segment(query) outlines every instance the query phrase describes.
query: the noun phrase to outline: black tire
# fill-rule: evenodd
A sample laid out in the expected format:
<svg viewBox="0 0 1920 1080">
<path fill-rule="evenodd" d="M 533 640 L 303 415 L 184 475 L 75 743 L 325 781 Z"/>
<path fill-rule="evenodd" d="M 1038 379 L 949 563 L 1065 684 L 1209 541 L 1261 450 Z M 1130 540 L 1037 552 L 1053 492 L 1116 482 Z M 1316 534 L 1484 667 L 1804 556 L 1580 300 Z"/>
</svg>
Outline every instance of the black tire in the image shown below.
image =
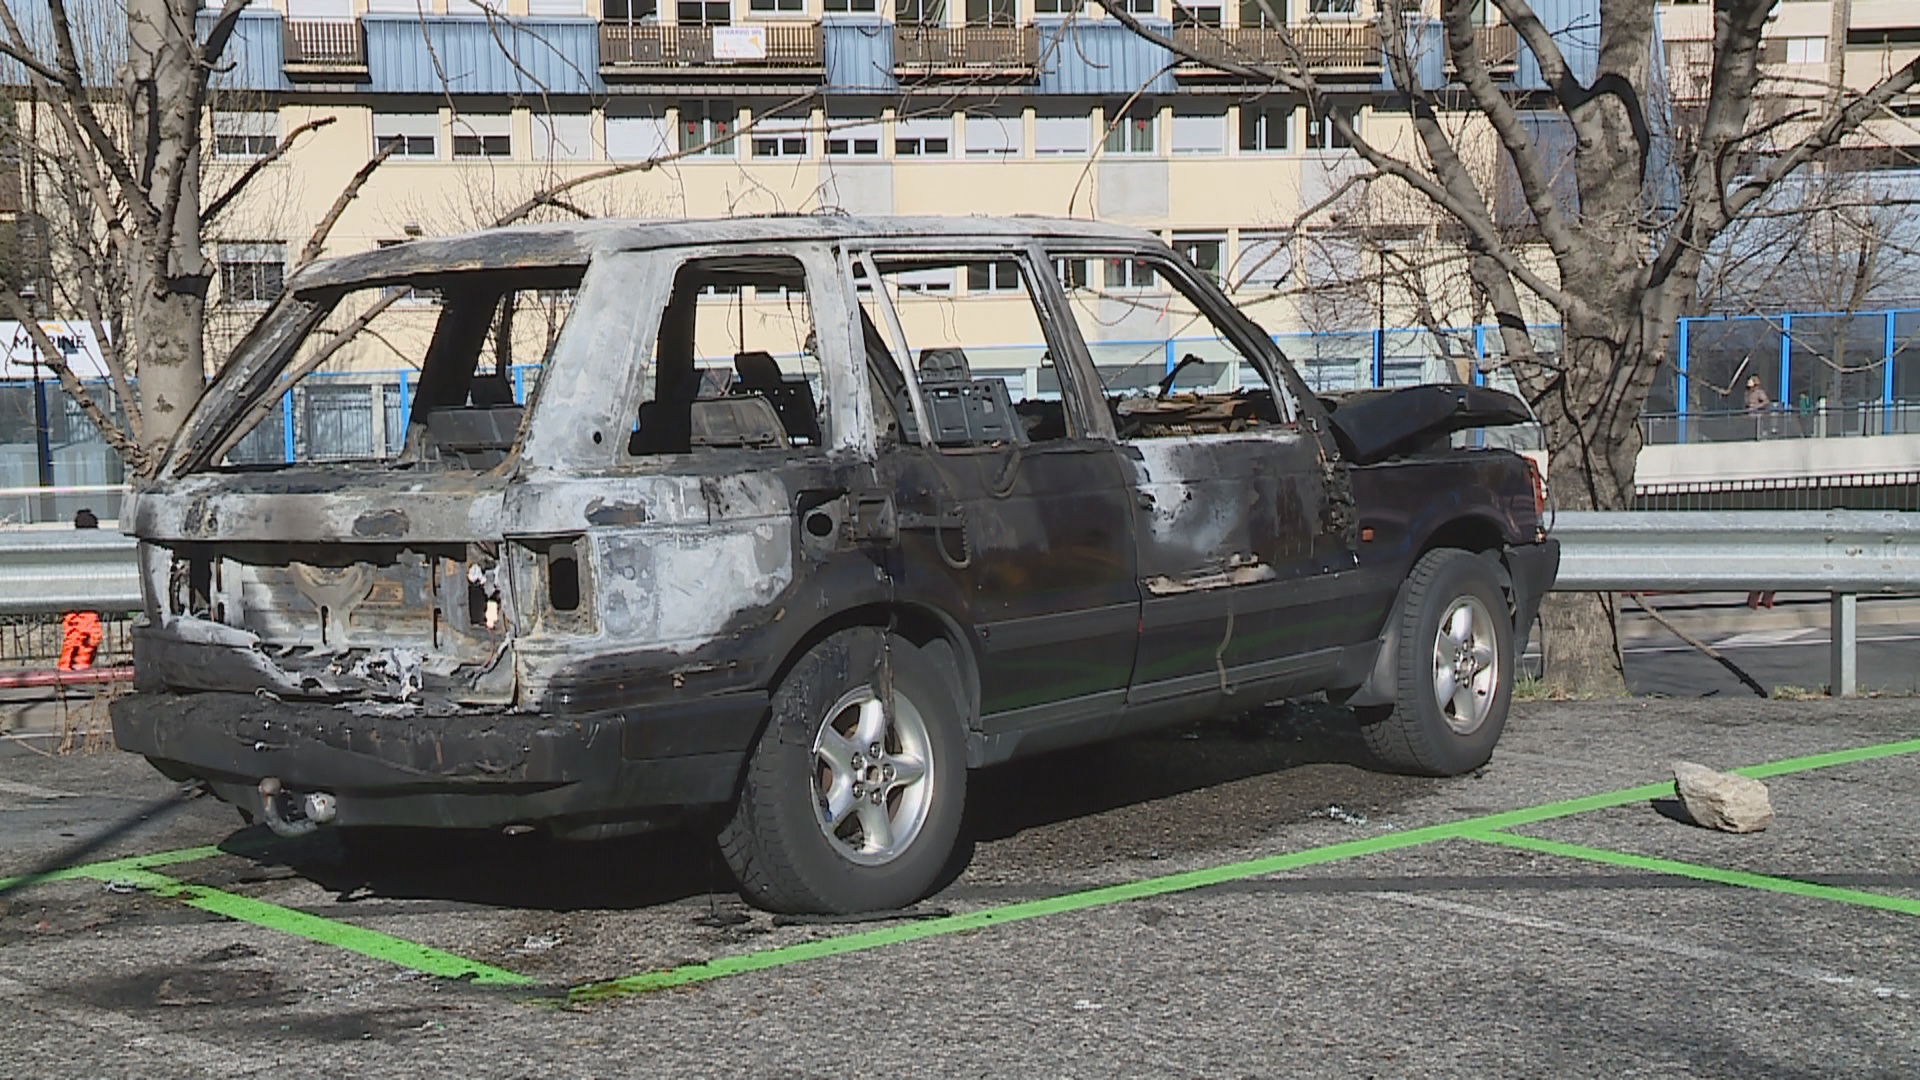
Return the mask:
<svg viewBox="0 0 1920 1080">
<path fill-rule="evenodd" d="M 1437 549 L 1422 556 L 1409 575 L 1406 604 L 1398 614 L 1395 704 L 1358 710 L 1366 745 L 1380 763 L 1393 771 L 1430 776 L 1456 776 L 1478 769 L 1488 761 L 1504 729 L 1510 705 L 1515 671 L 1512 618 L 1496 562 L 1459 549 Z M 1446 650 L 1455 658 L 1451 668 L 1442 649 L 1443 620 L 1464 608 L 1472 639 L 1483 644 L 1493 672 L 1484 680 L 1476 658 L 1472 670 L 1460 667 L 1459 646 L 1450 632 Z M 1450 670 L 1457 693 L 1444 708 L 1438 699 Z M 1464 683 L 1459 676 L 1464 669 L 1472 671 Z"/>
<path fill-rule="evenodd" d="M 721 851 L 750 904 L 775 912 L 839 914 L 898 909 L 920 900 L 939 883 L 956 843 L 965 799 L 965 748 L 957 693 L 939 667 L 908 642 L 873 628 L 854 628 L 827 637 L 800 658 L 774 692 L 768 724 L 753 753 L 734 813 L 719 835 Z M 837 743 L 822 732 L 830 724 L 851 734 L 864 716 L 871 723 L 888 722 L 879 758 L 843 735 Z M 894 692 L 891 722 L 880 710 L 880 687 L 889 668 Z M 826 825 L 829 800 L 840 802 L 843 815 L 837 826 Z M 918 780 L 905 780 L 916 761 L 922 766 Z M 866 779 L 858 788 L 848 781 L 855 775 Z"/>
</svg>

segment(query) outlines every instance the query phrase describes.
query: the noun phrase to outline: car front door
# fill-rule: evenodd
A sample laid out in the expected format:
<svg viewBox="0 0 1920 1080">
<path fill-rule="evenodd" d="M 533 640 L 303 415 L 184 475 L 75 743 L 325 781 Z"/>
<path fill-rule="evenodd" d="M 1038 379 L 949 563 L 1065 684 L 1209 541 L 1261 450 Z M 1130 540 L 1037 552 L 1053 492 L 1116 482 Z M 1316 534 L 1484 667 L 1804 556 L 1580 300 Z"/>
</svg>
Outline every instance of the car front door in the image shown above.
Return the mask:
<svg viewBox="0 0 1920 1080">
<path fill-rule="evenodd" d="M 1369 634 L 1364 617 L 1339 603 L 1343 576 L 1354 570 L 1350 504 L 1322 427 L 1282 375 L 1278 353 L 1186 265 L 1157 250 L 1077 250 L 1066 246 L 1049 252 L 1073 269 L 1060 275 L 1071 313 L 1099 376 L 1132 493 L 1142 614 L 1141 638 L 1128 700 L 1130 709 L 1172 700 L 1234 699 L 1250 705 L 1310 683 L 1338 659 L 1340 647 Z"/>
</svg>

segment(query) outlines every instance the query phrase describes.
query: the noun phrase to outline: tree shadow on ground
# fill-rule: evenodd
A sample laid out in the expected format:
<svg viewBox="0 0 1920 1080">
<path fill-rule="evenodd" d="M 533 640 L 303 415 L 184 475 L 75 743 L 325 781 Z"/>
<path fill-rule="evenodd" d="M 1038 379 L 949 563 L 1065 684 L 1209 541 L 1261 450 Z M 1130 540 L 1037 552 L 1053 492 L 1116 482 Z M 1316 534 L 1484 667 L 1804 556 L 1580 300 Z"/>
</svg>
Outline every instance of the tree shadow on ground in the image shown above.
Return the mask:
<svg viewBox="0 0 1920 1080">
<path fill-rule="evenodd" d="M 377 900 L 422 900 L 546 911 L 647 908 L 709 894 L 731 899 L 736 887 L 713 842 L 716 819 L 678 829 L 591 842 L 557 842 L 540 835 L 518 836 L 447 830 L 320 830 L 302 838 L 282 839 L 257 826 L 230 835 L 221 848 L 252 861 L 254 878 L 294 875 L 312 881 L 347 903 Z M 1367 766 L 1368 758 L 1350 710 L 1321 703 L 1288 703 L 1105 743 L 1042 755 L 978 772 L 971 776 L 962 844 L 941 885 L 962 873 L 976 841 L 1002 840 L 1033 828 L 1075 821 L 1249 779 L 1314 766 Z M 1336 769 L 1347 778 L 1343 791 L 1365 786 L 1369 779 L 1352 769 Z M 1310 798 L 1324 800 L 1326 784 Z"/>
</svg>

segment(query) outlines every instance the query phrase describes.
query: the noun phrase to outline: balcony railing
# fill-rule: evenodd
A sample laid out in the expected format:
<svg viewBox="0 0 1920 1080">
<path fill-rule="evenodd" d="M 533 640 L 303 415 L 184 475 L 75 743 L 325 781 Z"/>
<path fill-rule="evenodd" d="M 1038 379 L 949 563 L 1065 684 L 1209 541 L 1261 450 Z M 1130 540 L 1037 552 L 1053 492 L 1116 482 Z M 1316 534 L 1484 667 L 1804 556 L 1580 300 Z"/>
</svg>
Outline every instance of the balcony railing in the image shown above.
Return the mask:
<svg viewBox="0 0 1920 1080">
<path fill-rule="evenodd" d="M 1174 41 L 1206 59 L 1258 66 L 1300 63 L 1315 69 L 1378 69 L 1383 62 L 1377 28 L 1371 23 L 1312 23 L 1292 26 L 1284 33 L 1269 27 L 1234 27 L 1184 26 L 1174 28 Z"/>
<path fill-rule="evenodd" d="M 824 65 L 821 33 L 817 24 L 772 24 L 747 27 L 705 27 L 618 23 L 600 24 L 600 63 L 602 68 L 676 68 L 702 66 L 772 70 L 821 69 Z"/>
<path fill-rule="evenodd" d="M 955 27 L 896 24 L 894 31 L 894 67 L 897 73 L 907 75 L 1031 74 L 1038 66 L 1038 36 L 1033 26 L 973 26 Z"/>
<path fill-rule="evenodd" d="M 284 23 L 284 63 L 289 67 L 330 68 L 364 68 L 366 64 L 364 37 L 359 20 L 289 20 Z"/>
<path fill-rule="evenodd" d="M 1476 31 L 1479 49 L 1484 61 L 1490 69 L 1510 68 L 1517 64 L 1520 41 L 1514 26 L 1507 24 L 1480 27 Z"/>
</svg>

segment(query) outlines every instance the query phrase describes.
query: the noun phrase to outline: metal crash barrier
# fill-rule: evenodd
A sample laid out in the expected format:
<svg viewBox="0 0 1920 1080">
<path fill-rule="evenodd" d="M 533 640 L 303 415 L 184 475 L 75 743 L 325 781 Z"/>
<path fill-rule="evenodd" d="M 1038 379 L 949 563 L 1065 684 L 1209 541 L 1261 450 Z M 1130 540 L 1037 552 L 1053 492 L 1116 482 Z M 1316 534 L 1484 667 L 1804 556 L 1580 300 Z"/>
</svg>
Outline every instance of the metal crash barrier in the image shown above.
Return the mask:
<svg viewBox="0 0 1920 1080">
<path fill-rule="evenodd" d="M 1551 532 L 1563 545 L 1556 591 L 1676 592 L 1796 591 L 1829 593 L 1831 597 L 1831 692 L 1841 696 L 1857 690 L 1857 598 L 1860 594 L 1920 591 L 1920 513 L 1881 511 L 1660 511 L 1656 512 L 1561 512 L 1554 518 Z M 75 610 L 136 611 L 142 604 L 133 539 L 109 530 L 31 528 L 0 531 L 0 615 L 53 614 Z"/>
<path fill-rule="evenodd" d="M 1562 542 L 1562 561 L 1555 591 L 1644 591 L 1691 592 L 1796 591 L 1830 593 L 1830 693 L 1849 696 L 1857 691 L 1857 595 L 1920 589 L 1920 513 L 1881 511 L 1659 511 L 1655 512 L 1560 512 L 1551 531 Z"/>
</svg>

